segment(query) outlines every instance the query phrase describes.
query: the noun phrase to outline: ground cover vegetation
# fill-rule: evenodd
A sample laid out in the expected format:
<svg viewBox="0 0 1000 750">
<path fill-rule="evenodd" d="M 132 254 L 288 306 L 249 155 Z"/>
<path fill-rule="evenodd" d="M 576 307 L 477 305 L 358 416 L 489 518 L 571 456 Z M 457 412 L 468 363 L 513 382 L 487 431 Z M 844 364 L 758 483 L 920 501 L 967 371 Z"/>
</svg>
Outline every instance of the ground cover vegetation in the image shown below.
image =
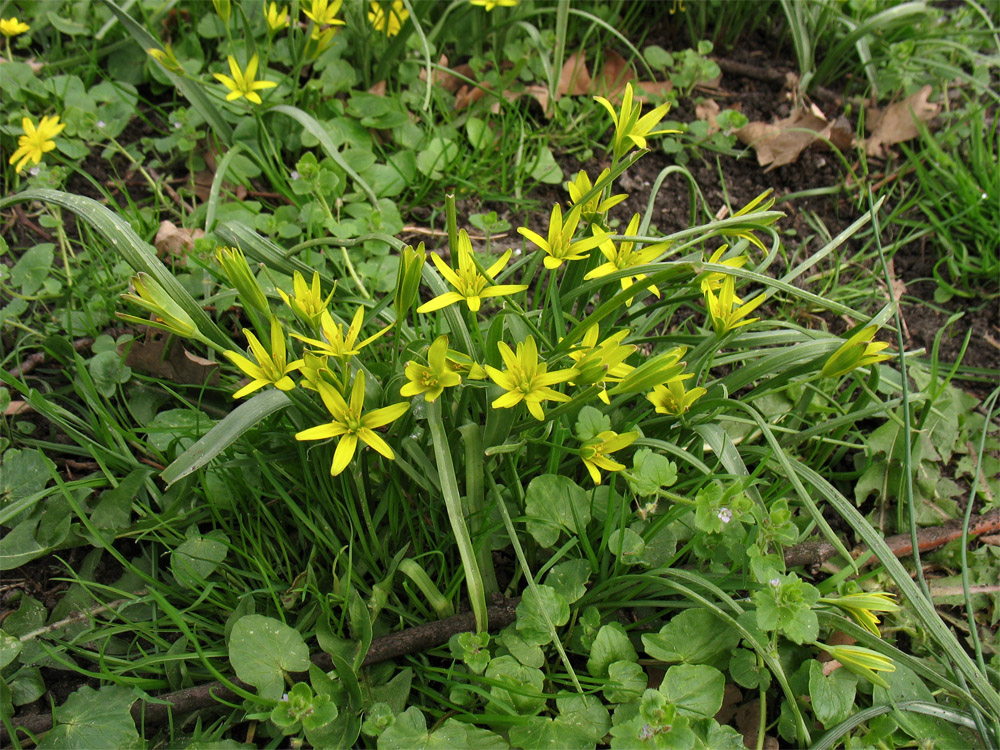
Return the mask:
<svg viewBox="0 0 1000 750">
<path fill-rule="evenodd" d="M 2 2 L 2 343 L 0 710 L 4 743 L 19 747 L 427 747 L 532 748 L 997 747 L 1000 743 L 997 368 L 997 8 L 973 2 L 572 2 L 568 0 L 48 2 Z M 725 90 L 726 75 L 773 87 L 769 109 Z M 754 45 L 787 56 L 793 72 L 733 52 Z"/>
</svg>

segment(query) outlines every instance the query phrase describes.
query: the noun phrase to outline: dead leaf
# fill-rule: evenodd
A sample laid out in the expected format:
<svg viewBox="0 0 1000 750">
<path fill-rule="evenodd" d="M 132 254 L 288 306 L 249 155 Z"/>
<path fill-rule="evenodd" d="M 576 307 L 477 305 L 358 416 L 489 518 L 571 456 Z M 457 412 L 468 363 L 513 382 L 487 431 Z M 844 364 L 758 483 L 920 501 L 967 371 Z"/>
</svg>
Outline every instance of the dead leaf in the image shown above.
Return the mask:
<svg viewBox="0 0 1000 750">
<path fill-rule="evenodd" d="M 892 104 L 883 111 L 872 108 L 865 115 L 870 124 L 871 135 L 866 141 L 866 153 L 871 156 L 884 157 L 884 147 L 912 139 L 920 134 L 914 121 L 927 122 L 931 120 L 940 112 L 941 106 L 928 100 L 933 88 L 928 84 L 915 93 L 903 100 Z"/>
<path fill-rule="evenodd" d="M 584 52 L 580 51 L 570 56 L 565 62 L 562 68 L 557 88 L 558 96 L 569 95 L 575 96 L 589 94 L 593 86 L 593 82 L 587 66 Z"/>
<path fill-rule="evenodd" d="M 377 96 L 384 97 L 386 90 L 386 83 L 385 79 L 375 83 L 369 88 L 368 93 Z"/>
<path fill-rule="evenodd" d="M 145 337 L 141 340 L 125 342 L 119 346 L 119 353 L 128 347 L 125 364 L 144 373 L 166 379 L 177 384 L 200 385 L 219 385 L 219 364 L 188 352 L 180 339 L 158 329 L 147 328 Z"/>
<path fill-rule="evenodd" d="M 10 417 L 33 411 L 33 410 L 25 401 L 19 400 L 11 400 L 8 404 L 4 412 L 4 417 Z"/>
<path fill-rule="evenodd" d="M 620 96 L 628 82 L 636 80 L 636 75 L 622 56 L 613 50 L 607 48 L 604 52 L 604 64 L 601 73 L 594 82 L 594 93 L 604 96 L 614 103 L 620 103 Z"/>
<path fill-rule="evenodd" d="M 702 99 L 696 104 L 695 111 L 696 119 L 708 121 L 708 135 L 711 135 L 721 130 L 715 118 L 721 110 L 717 102 L 711 99 Z"/>
<path fill-rule="evenodd" d="M 767 172 L 776 167 L 795 162 L 803 150 L 815 141 L 819 134 L 826 130 L 828 122 L 819 109 L 814 104 L 807 110 L 798 108 L 788 117 L 771 124 L 760 122 L 752 122 L 735 132 L 740 141 L 755 148 L 760 166 L 767 166 Z"/>
<path fill-rule="evenodd" d="M 735 715 L 738 706 L 743 697 L 743 693 L 737 685 L 733 683 L 725 683 L 723 701 L 719 710 L 713 718 L 721 724 L 726 724 Z"/>
<path fill-rule="evenodd" d="M 205 236 L 204 231 L 198 228 L 192 229 L 178 227 L 168 220 L 161 221 L 161 223 L 154 240 L 154 246 L 160 254 L 172 256 L 183 256 L 194 247 L 194 240 Z"/>
</svg>

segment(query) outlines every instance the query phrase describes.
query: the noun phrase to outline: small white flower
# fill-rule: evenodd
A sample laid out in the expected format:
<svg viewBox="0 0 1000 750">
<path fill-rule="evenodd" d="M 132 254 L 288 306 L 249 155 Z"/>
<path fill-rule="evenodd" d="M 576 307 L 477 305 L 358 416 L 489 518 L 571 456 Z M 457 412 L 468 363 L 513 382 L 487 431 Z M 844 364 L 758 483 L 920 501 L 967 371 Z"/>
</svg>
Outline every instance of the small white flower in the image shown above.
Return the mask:
<svg viewBox="0 0 1000 750">
<path fill-rule="evenodd" d="M 988 196 L 986 192 L 983 192 L 981 195 L 981 200 L 983 200 L 987 199 Z"/>
<path fill-rule="evenodd" d="M 96 127 L 99 129 L 103 129 L 106 127 L 106 123 L 102 120 L 98 120 L 96 123 Z"/>
<path fill-rule="evenodd" d="M 775 578 L 770 579 L 769 583 L 772 587 L 776 588 L 780 586 L 781 582 L 779 578 L 775 577 Z"/>
<path fill-rule="evenodd" d="M 295 170 L 293 170 L 290 175 L 291 180 L 294 181 L 298 180 L 300 176 L 298 172 Z"/>
<path fill-rule="evenodd" d="M 522 250 L 519 248 L 515 248 L 513 252 L 514 257 L 515 256 L 519 256 L 522 254 Z"/>
<path fill-rule="evenodd" d="M 182 123 L 178 121 L 173 122 L 173 127 L 176 129 L 181 129 L 182 127 Z"/>
<path fill-rule="evenodd" d="M 32 176 L 37 176 L 40 172 L 41 171 L 39 167 L 38 166 L 34 166 L 29 169 L 29 174 Z"/>
<path fill-rule="evenodd" d="M 289 697 L 288 693 L 284 693 L 282 696 L 281 701 L 284 702 L 289 702 Z"/>
<path fill-rule="evenodd" d="M 717 512 L 717 516 L 724 524 L 728 524 L 732 519 L 733 515 L 731 509 L 724 507 Z"/>
</svg>

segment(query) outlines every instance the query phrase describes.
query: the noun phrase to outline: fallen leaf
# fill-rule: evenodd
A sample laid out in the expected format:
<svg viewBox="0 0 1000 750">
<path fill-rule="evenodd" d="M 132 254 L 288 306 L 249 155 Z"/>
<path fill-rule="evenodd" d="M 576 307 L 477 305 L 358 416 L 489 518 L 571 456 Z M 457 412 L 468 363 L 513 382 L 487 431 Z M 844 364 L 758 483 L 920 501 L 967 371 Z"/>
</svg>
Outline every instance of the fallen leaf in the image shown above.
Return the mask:
<svg viewBox="0 0 1000 750">
<path fill-rule="evenodd" d="M 384 79 L 378 82 L 377 82 L 370 87 L 368 91 L 371 95 L 377 96 L 384 97 L 386 90 L 386 82 Z"/>
<path fill-rule="evenodd" d="M 884 147 L 915 138 L 920 134 L 914 121 L 927 122 L 931 120 L 940 112 L 941 106 L 928 100 L 933 88 L 928 84 L 902 101 L 894 103 L 882 111 L 873 108 L 867 111 L 866 116 L 872 134 L 865 142 L 867 155 L 884 157 Z"/>
<path fill-rule="evenodd" d="M 749 123 L 735 132 L 740 141 L 756 149 L 759 166 L 766 166 L 768 171 L 776 167 L 795 162 L 803 150 L 815 141 L 828 128 L 828 122 L 819 109 L 813 104 L 808 110 L 798 108 L 788 117 L 771 124 L 758 121 Z"/>
<path fill-rule="evenodd" d="M 201 357 L 188 352 L 180 339 L 158 329 L 148 328 L 143 339 L 124 342 L 118 347 L 119 353 L 128 348 L 125 364 L 146 374 L 165 379 L 178 384 L 199 385 L 219 385 L 219 363 Z"/>
<path fill-rule="evenodd" d="M 8 404 L 4 412 L 4 417 L 11 417 L 20 414 L 30 412 L 34 410 L 24 401 L 20 400 L 11 400 Z"/>
<path fill-rule="evenodd" d="M 569 95 L 576 96 L 589 94 L 593 87 L 593 82 L 586 63 L 585 53 L 581 51 L 573 54 L 565 62 L 562 68 L 557 88 L 558 96 Z"/>
<path fill-rule="evenodd" d="M 721 724 L 726 724 L 735 714 L 739 704 L 743 697 L 743 693 L 737 685 L 733 683 L 725 683 L 723 701 L 719 710 L 713 718 Z"/>
<path fill-rule="evenodd" d="M 622 93 L 627 83 L 636 80 L 637 76 L 622 56 L 613 50 L 607 48 L 604 52 L 604 65 L 599 76 L 594 82 L 594 93 L 604 96 L 614 103 L 620 103 Z"/>
<path fill-rule="evenodd" d="M 721 130 L 715 118 L 721 110 L 717 102 L 711 99 L 702 99 L 696 104 L 695 111 L 696 119 L 708 121 L 708 135 L 711 135 Z"/>
<path fill-rule="evenodd" d="M 192 229 L 178 227 L 168 220 L 161 221 L 161 223 L 154 240 L 154 245 L 159 253 L 172 256 L 183 256 L 194 247 L 194 240 L 205 236 L 204 231 L 198 228 Z"/>
</svg>

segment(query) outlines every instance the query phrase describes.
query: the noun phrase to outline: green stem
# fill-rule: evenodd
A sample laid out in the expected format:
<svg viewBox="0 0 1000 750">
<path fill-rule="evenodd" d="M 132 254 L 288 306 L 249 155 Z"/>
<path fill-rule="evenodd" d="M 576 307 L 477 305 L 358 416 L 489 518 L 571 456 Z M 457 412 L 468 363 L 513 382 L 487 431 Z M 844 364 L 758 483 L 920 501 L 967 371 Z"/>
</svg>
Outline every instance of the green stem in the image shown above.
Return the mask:
<svg viewBox="0 0 1000 750">
<path fill-rule="evenodd" d="M 446 224 L 448 236 L 449 248 L 452 260 L 453 264 L 457 256 L 458 246 L 457 212 L 455 194 L 446 194 L 445 198 L 446 220 Z"/>
<path fill-rule="evenodd" d="M 449 445 L 441 415 L 441 399 L 427 403 L 427 420 L 433 443 L 441 490 L 464 569 L 470 601 L 475 616 L 478 633 L 488 631 L 488 618 L 484 586 L 477 562 L 473 545 L 462 509 L 462 504 Z"/>
<path fill-rule="evenodd" d="M 340 245 L 341 254 L 346 268 L 353 281 L 354 281 L 362 297 L 369 300 L 372 299 L 364 284 L 358 275 L 354 266 L 348 254 L 346 246 Z M 330 208 L 329 204 L 321 193 L 315 193 L 332 223 L 337 221 Z"/>
<path fill-rule="evenodd" d="M 535 597 L 537 602 L 541 603 L 542 599 L 527 562 L 508 511 L 505 505 L 492 475 L 488 475 L 491 492 L 500 511 L 506 530 L 514 548 L 515 553 L 522 571 L 526 579 L 528 587 Z M 562 644 L 548 611 L 543 607 L 538 608 L 545 621 L 561 660 L 577 692 L 583 694 L 583 690 Z"/>
</svg>

